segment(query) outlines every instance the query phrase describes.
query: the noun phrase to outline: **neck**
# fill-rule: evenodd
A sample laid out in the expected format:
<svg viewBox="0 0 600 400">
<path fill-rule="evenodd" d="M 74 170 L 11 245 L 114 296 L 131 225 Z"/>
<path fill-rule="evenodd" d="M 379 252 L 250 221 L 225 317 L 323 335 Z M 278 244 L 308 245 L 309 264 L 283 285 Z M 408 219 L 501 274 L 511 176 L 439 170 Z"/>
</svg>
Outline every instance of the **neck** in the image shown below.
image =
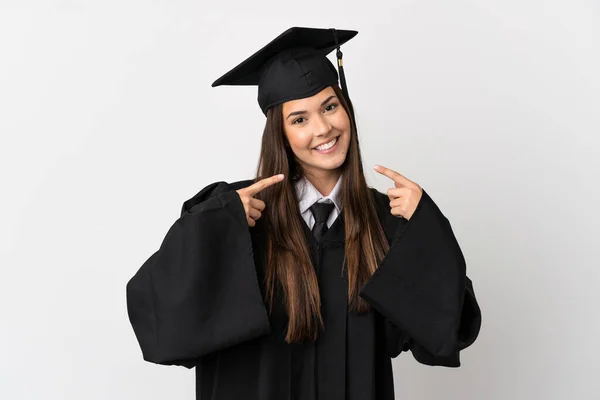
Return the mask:
<svg viewBox="0 0 600 400">
<path fill-rule="evenodd" d="M 325 170 L 317 171 L 305 172 L 306 177 L 319 192 L 324 196 L 329 195 L 335 186 L 338 180 L 341 175 L 341 169 L 339 168 L 335 170 Z"/>
</svg>

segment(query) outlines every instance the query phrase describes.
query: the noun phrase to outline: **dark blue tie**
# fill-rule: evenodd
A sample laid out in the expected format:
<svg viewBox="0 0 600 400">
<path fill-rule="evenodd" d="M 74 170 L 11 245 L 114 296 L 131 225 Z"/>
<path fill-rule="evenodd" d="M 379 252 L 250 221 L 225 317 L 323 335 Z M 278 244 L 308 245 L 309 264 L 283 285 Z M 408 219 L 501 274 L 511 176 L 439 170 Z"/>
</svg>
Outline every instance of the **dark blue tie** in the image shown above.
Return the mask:
<svg viewBox="0 0 600 400">
<path fill-rule="evenodd" d="M 334 207 L 334 203 L 323 203 L 315 202 L 310 208 L 311 211 L 315 219 L 315 223 L 312 229 L 312 232 L 318 242 L 320 242 L 322 238 L 328 229 L 327 224 L 327 220 L 331 212 Z"/>
</svg>

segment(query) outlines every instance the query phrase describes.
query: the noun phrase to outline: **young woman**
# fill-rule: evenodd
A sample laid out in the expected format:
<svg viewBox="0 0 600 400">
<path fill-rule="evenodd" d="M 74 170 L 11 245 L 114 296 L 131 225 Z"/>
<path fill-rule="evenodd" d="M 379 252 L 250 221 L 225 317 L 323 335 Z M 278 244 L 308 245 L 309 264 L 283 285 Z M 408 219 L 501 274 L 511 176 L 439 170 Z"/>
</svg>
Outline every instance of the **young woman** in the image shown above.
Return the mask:
<svg viewBox="0 0 600 400">
<path fill-rule="evenodd" d="M 146 361 L 196 368 L 197 400 L 247 400 L 390 400 L 394 398 L 391 358 L 407 350 L 422 364 L 459 367 L 459 352 L 471 344 L 478 334 L 482 317 L 470 281 L 466 276 L 465 260 L 447 219 L 420 185 L 381 165 L 375 170 L 390 179 L 390 189 L 384 194 L 367 186 L 363 172 L 358 136 L 341 66 L 340 45 L 356 35 L 355 31 L 291 28 L 213 84 L 258 84 L 260 107 L 267 117 L 256 179 L 229 183 L 216 181 L 182 204 L 181 216 L 171 227 L 158 250 L 147 260 L 127 285 L 128 313 Z M 342 90 L 336 70 L 325 56 L 337 46 Z"/>
</svg>

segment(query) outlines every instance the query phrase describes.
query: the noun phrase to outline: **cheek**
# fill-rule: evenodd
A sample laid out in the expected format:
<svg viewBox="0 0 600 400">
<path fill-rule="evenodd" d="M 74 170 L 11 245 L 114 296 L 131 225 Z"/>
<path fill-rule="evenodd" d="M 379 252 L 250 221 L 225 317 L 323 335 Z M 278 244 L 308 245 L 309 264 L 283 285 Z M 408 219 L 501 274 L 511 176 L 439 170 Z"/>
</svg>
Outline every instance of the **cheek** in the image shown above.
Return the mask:
<svg viewBox="0 0 600 400">
<path fill-rule="evenodd" d="M 339 110 L 344 112 L 341 112 L 335 113 L 335 115 L 330 122 L 335 129 L 339 131 L 344 132 L 349 136 L 350 132 L 350 121 L 347 115 L 344 110 Z"/>
<path fill-rule="evenodd" d="M 311 135 L 298 129 L 288 129 L 287 133 L 287 137 L 290 144 L 293 149 L 303 150 L 310 146 L 311 140 Z"/>
</svg>

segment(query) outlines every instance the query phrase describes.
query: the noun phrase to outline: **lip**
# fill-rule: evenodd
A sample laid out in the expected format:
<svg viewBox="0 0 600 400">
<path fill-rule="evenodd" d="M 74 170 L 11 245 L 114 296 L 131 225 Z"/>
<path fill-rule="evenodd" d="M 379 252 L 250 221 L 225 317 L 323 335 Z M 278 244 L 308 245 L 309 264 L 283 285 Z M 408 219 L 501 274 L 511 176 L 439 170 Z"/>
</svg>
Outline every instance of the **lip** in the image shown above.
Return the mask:
<svg viewBox="0 0 600 400">
<path fill-rule="evenodd" d="M 340 136 L 336 136 L 325 142 L 320 144 L 314 148 L 311 150 L 313 150 L 321 154 L 325 154 L 330 153 L 336 149 L 338 145 L 340 140 L 339 139 Z M 318 150 L 315 148 L 323 144 L 327 143 L 331 141 L 336 138 L 337 138 L 337 140 L 335 144 L 330 148 L 326 150 Z"/>
</svg>

